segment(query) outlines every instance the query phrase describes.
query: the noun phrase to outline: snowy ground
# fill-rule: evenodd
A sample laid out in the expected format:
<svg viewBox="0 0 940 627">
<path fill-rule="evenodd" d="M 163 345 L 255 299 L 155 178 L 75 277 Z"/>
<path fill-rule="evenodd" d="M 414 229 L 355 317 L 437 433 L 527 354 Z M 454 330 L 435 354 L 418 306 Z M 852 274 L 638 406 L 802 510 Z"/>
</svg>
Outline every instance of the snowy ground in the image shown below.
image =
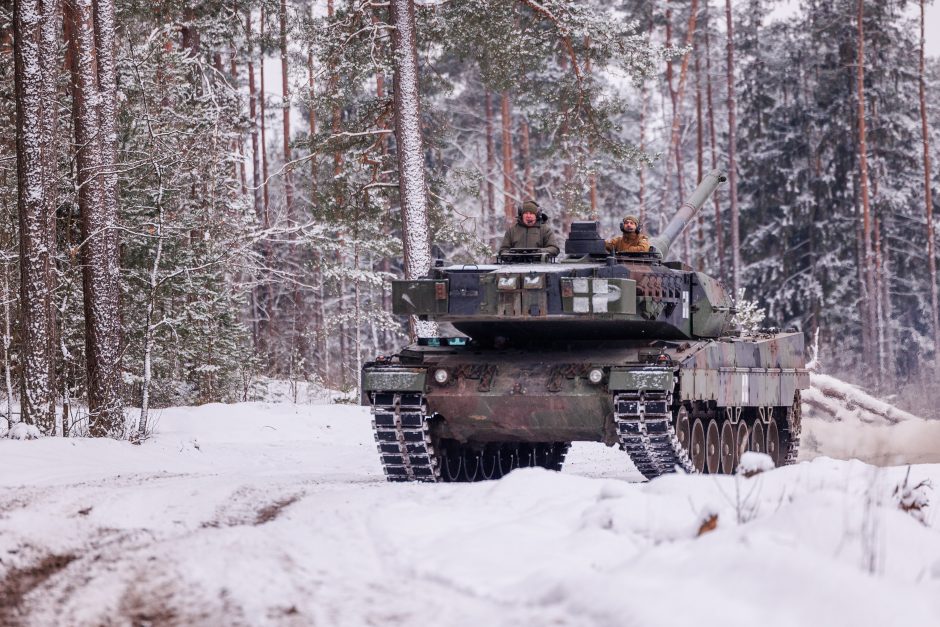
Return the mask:
<svg viewBox="0 0 940 627">
<path fill-rule="evenodd" d="M 669 476 L 644 484 L 621 452 L 598 445 L 575 445 L 564 473 L 519 470 L 499 482 L 464 485 L 385 484 L 378 465 L 366 410 L 349 405 L 256 404 L 171 409 L 160 413 L 156 436 L 140 447 L 123 442 L 84 439 L 0 440 L 0 625 L 626 625 L 649 626 L 940 625 L 940 520 L 935 507 L 903 512 L 893 491 L 909 471 L 906 466 L 878 467 L 823 457 L 753 477 Z M 914 440 L 919 464 L 910 468 L 909 486 L 927 479 L 940 486 L 940 424 L 921 423 L 919 432 L 879 431 L 871 425 L 817 424 L 808 419 L 809 454 L 853 455 L 897 463 Z"/>
</svg>

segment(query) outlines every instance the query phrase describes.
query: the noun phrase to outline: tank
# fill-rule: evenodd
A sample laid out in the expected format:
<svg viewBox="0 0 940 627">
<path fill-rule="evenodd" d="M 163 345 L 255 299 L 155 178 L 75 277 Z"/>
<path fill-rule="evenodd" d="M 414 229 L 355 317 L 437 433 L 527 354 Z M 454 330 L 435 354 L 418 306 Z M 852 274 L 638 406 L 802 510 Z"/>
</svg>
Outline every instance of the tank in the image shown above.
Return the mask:
<svg viewBox="0 0 940 627">
<path fill-rule="evenodd" d="M 432 338 L 421 338 L 392 356 L 381 356 L 362 367 L 362 403 L 371 406 L 379 458 L 389 481 L 464 482 L 499 478 L 518 467 L 540 467 L 560 471 L 572 441 L 593 441 L 619 447 L 647 479 L 680 469 L 689 473 L 733 473 L 744 451 L 766 452 L 777 466 L 792 463 L 797 455 L 800 430 L 800 390 L 809 387 L 802 333 L 769 331 L 745 336 L 732 328 L 733 302 L 721 282 L 678 261 L 668 261 L 670 247 L 726 176 L 717 170 L 708 174 L 645 253 L 608 254 L 596 222 L 573 222 L 565 244 L 565 256 L 555 259 L 538 250 L 512 250 L 492 264 L 436 265 L 425 279 L 393 281 L 393 312 L 435 322 L 456 331 Z"/>
</svg>

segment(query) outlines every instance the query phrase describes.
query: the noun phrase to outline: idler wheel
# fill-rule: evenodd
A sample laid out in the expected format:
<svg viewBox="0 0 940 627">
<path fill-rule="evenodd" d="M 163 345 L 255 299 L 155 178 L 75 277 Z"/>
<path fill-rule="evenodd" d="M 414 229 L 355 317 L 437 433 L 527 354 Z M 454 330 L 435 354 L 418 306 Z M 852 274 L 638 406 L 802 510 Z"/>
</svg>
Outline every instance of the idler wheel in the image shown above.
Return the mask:
<svg viewBox="0 0 940 627">
<path fill-rule="evenodd" d="M 749 451 L 749 430 L 746 423 L 742 420 L 737 424 L 736 435 L 736 440 L 735 463 L 737 464 L 745 452 Z"/>
<path fill-rule="evenodd" d="M 720 448 L 721 472 L 727 474 L 732 474 L 734 470 L 736 461 L 735 457 L 736 445 L 735 429 L 730 421 L 726 420 L 722 423 L 720 437 Z"/>
<path fill-rule="evenodd" d="M 752 429 L 750 437 L 750 450 L 761 453 L 767 452 L 766 451 L 765 433 L 762 421 L 758 420 L 755 423 Z"/>
<path fill-rule="evenodd" d="M 702 472 L 705 466 L 706 450 L 705 432 L 703 422 L 699 419 L 695 419 L 692 426 L 689 453 L 694 469 L 698 472 Z"/>
<path fill-rule="evenodd" d="M 691 424 L 688 411 L 686 407 L 683 405 L 679 408 L 676 420 L 676 436 L 681 447 L 686 450 L 689 450 L 691 434 Z"/>
<path fill-rule="evenodd" d="M 499 448 L 488 444 L 483 450 L 481 454 L 481 459 L 480 468 L 483 478 L 487 480 L 497 479 L 501 476 L 499 469 Z"/>
<path fill-rule="evenodd" d="M 772 420 L 767 426 L 766 435 L 766 453 L 771 457 L 776 467 L 781 465 L 780 452 L 780 440 L 778 428 L 775 420 Z"/>
<path fill-rule="evenodd" d="M 705 452 L 707 472 L 713 474 L 718 472 L 720 464 L 720 431 L 716 419 L 711 419 L 708 423 L 706 433 Z"/>
</svg>

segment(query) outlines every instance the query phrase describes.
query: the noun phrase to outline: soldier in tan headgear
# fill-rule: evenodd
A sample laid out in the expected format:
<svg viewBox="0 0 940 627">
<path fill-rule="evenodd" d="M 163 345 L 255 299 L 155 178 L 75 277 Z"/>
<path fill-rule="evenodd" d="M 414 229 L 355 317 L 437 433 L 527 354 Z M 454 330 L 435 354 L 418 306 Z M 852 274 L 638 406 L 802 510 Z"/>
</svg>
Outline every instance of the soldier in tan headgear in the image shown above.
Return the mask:
<svg viewBox="0 0 940 627">
<path fill-rule="evenodd" d="M 633 252 L 649 252 L 650 248 L 650 243 L 646 235 L 640 234 L 640 226 L 639 219 L 633 215 L 627 215 L 623 220 L 621 226 L 622 235 L 618 236 L 606 241 L 605 245 L 607 250 L 612 253 Z"/>
</svg>

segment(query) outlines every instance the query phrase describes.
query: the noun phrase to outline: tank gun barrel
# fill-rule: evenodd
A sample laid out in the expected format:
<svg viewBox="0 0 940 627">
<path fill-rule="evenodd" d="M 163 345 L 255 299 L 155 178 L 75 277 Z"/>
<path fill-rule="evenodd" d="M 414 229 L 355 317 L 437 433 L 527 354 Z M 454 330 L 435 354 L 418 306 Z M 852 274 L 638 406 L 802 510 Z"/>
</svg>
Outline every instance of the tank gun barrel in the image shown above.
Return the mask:
<svg viewBox="0 0 940 627">
<path fill-rule="evenodd" d="M 669 249 L 684 229 L 692 220 L 711 195 L 715 191 L 719 184 L 727 180 L 726 171 L 716 169 L 706 174 L 695 190 L 681 206 L 678 211 L 659 235 L 651 240 L 652 245 L 665 257 Z"/>
</svg>

